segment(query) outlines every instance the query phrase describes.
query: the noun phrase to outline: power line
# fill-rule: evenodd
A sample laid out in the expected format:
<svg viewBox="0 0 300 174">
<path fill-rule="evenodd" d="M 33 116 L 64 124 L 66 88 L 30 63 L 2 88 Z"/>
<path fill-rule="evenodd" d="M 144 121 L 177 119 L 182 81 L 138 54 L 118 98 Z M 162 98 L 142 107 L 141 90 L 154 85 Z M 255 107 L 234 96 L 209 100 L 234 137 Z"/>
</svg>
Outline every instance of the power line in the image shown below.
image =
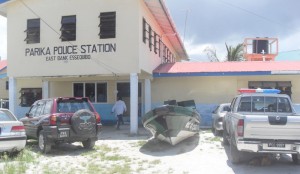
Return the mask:
<svg viewBox="0 0 300 174">
<path fill-rule="evenodd" d="M 44 23 L 59 36 L 60 36 L 60 33 L 57 31 L 49 24 L 40 16 L 32 9 L 25 3 L 24 4 L 23 0 L 20 0 L 22 4 L 36 16 L 41 19 L 42 22 Z M 113 67 L 108 65 L 104 63 L 99 60 L 96 60 L 92 58 L 91 60 L 92 60 L 100 66 L 104 67 L 106 70 L 110 71 L 113 75 L 117 76 L 117 73 L 114 72 L 114 70 L 119 71 Z M 74 46 L 74 44 L 72 42 L 68 41 L 67 42 L 72 46 Z M 78 48 L 77 49 L 82 52 L 83 51 Z"/>
<path fill-rule="evenodd" d="M 294 50 L 282 51 L 278 53 L 283 53 L 294 52 L 299 51 L 300 53 L 300 49 L 296 49 Z"/>
<path fill-rule="evenodd" d="M 278 22 L 263 16 L 248 10 L 241 7 L 225 1 L 221 0 L 218 1 L 220 2 L 231 7 L 238 9 L 247 13 L 253 15 L 262 19 L 271 23 L 273 23 L 281 26 L 284 25 Z"/>
</svg>

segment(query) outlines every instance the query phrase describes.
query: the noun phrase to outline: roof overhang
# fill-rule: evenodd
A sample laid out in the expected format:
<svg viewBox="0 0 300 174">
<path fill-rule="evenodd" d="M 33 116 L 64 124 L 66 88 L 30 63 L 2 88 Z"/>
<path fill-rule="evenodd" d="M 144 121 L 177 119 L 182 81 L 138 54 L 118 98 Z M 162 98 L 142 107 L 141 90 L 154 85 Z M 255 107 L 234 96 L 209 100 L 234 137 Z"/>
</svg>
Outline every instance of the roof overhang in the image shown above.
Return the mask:
<svg viewBox="0 0 300 174">
<path fill-rule="evenodd" d="M 162 29 L 164 34 L 163 35 L 168 38 L 168 39 L 174 48 L 178 55 L 180 59 L 187 60 L 188 60 L 188 56 L 183 43 L 180 38 L 179 34 L 176 30 L 174 23 L 171 18 L 168 10 L 165 5 L 164 0 L 144 0 L 147 6 L 158 23 Z"/>
<path fill-rule="evenodd" d="M 6 8 L 7 4 L 8 4 L 12 2 L 17 1 L 15 0 L 0 0 L 0 15 L 6 17 L 7 15 L 7 9 Z"/>
</svg>

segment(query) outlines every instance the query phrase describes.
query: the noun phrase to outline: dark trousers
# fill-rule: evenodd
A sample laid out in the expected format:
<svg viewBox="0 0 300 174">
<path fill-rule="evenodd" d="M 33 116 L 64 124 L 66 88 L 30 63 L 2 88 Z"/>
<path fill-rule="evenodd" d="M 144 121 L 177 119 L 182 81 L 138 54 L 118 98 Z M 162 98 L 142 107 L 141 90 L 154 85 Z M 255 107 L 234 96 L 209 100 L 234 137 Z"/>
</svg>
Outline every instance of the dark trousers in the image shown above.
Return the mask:
<svg viewBox="0 0 300 174">
<path fill-rule="evenodd" d="M 117 129 L 119 129 L 121 123 L 124 123 L 123 118 L 123 114 L 119 114 L 121 115 L 117 115 L 118 120 L 117 121 Z"/>
</svg>

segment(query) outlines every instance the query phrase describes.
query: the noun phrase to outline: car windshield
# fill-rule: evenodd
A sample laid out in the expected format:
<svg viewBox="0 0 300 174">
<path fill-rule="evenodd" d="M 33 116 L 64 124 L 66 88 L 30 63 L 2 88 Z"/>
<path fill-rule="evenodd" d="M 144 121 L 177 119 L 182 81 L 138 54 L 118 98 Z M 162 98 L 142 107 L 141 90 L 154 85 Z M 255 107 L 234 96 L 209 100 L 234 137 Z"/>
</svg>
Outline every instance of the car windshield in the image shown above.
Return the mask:
<svg viewBox="0 0 300 174">
<path fill-rule="evenodd" d="M 73 113 L 79 110 L 83 109 L 87 109 L 93 112 L 93 110 L 89 103 L 87 101 L 75 99 L 66 99 L 62 100 L 59 100 L 58 103 L 57 109 L 57 113 Z"/>
<path fill-rule="evenodd" d="M 8 111 L 4 110 L 0 110 L 0 121 L 16 121 L 16 118 Z"/>
</svg>

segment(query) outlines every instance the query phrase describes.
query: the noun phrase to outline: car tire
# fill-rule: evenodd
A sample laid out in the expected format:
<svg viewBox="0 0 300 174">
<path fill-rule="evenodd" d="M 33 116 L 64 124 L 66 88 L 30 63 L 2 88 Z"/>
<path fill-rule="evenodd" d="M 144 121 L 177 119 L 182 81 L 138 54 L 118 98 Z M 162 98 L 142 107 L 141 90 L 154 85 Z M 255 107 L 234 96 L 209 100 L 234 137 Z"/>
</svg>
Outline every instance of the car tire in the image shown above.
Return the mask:
<svg viewBox="0 0 300 174">
<path fill-rule="evenodd" d="M 217 130 L 214 128 L 213 131 L 214 136 L 220 136 L 221 135 L 221 131 Z"/>
<path fill-rule="evenodd" d="M 82 136 L 86 136 L 95 135 L 96 137 L 96 119 L 93 113 L 85 108 L 74 113 L 71 119 L 71 122 L 72 128 L 77 135 Z"/>
<path fill-rule="evenodd" d="M 51 145 L 47 143 L 46 139 L 44 135 L 44 131 L 42 129 L 39 133 L 38 142 L 38 147 L 41 152 L 47 154 L 45 153 L 49 153 L 51 150 Z"/>
<path fill-rule="evenodd" d="M 299 159 L 298 156 L 300 155 L 296 154 L 292 154 L 292 159 L 294 164 L 298 164 L 299 163 Z"/>
<path fill-rule="evenodd" d="M 83 147 L 86 149 L 93 149 L 93 148 L 95 145 L 95 140 L 94 140 L 89 139 L 85 141 L 82 141 Z"/>
<path fill-rule="evenodd" d="M 239 164 L 241 161 L 242 154 L 241 153 L 237 148 L 234 142 L 232 141 L 231 140 L 230 147 L 230 155 L 231 159 L 230 159 L 232 164 Z"/>
</svg>

